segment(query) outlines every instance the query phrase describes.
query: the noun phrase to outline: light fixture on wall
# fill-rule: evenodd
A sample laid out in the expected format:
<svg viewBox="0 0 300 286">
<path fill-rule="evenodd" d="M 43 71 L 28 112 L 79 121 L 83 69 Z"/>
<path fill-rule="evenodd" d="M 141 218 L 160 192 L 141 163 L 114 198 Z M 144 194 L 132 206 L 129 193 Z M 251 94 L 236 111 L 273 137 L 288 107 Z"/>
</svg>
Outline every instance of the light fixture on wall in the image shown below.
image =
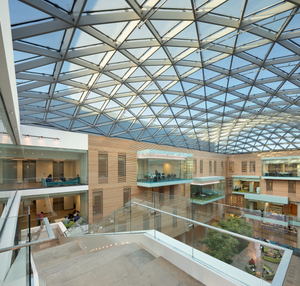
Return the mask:
<svg viewBox="0 0 300 286">
<path fill-rule="evenodd" d="M 21 135 L 27 137 L 25 138 L 33 137 L 41 139 L 48 139 L 61 140 L 59 138 L 49 137 L 44 136 L 32 135 L 27 134 L 23 134 Z"/>
</svg>

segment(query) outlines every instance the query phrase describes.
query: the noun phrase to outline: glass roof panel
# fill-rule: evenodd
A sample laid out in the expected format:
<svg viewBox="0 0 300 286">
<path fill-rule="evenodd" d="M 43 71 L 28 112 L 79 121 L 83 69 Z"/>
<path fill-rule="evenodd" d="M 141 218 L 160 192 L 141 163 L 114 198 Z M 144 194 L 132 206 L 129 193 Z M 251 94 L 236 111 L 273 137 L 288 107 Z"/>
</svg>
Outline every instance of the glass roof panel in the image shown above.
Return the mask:
<svg viewBox="0 0 300 286">
<path fill-rule="evenodd" d="M 67 14 L 62 24 L 44 9 L 33 8 L 25 2 L 10 0 L 13 32 L 15 67 L 19 100 L 23 108 L 20 112 L 22 122 L 47 125 L 60 129 L 138 140 L 187 148 L 224 153 L 235 153 L 264 150 L 282 150 L 296 147 L 281 137 L 294 126 L 300 126 L 299 118 L 300 106 L 292 103 L 298 98 L 300 83 L 299 75 L 300 65 L 298 60 L 300 41 L 296 31 L 300 28 L 299 14 L 290 15 L 300 7 L 295 1 L 265 0 L 235 0 L 221 1 L 193 0 L 195 12 L 189 0 L 168 0 L 159 8 L 160 2 L 139 0 L 138 4 L 153 10 L 145 18 L 131 5 L 135 1 L 116 0 L 105 3 L 101 0 L 87 0 L 85 7 L 79 7 L 86 2 L 76 1 L 76 9 L 85 11 L 77 24 L 69 20 L 67 12 L 73 10 L 73 0 L 55 0 L 43 1 L 44 5 L 57 4 L 58 12 Z M 84 129 L 95 123 L 95 128 Z M 22 22 L 26 24 L 14 25 Z M 22 30 L 25 25 L 27 30 Z"/>
</svg>

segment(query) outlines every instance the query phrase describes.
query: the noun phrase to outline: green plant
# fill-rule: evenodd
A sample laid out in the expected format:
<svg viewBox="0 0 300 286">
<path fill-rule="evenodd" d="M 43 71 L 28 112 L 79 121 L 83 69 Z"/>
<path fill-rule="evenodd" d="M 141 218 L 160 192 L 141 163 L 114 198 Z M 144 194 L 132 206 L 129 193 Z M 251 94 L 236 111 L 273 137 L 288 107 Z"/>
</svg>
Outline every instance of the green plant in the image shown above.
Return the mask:
<svg viewBox="0 0 300 286">
<path fill-rule="evenodd" d="M 249 245 L 249 241 L 226 234 L 220 232 L 215 230 L 210 229 L 205 237 L 204 236 L 203 242 L 208 248 L 207 253 L 212 256 L 229 264 L 233 261 L 231 259 L 234 255 L 239 253 Z M 250 224 L 241 218 L 239 217 L 232 217 L 227 220 L 222 221 L 218 223 L 214 224 L 214 226 L 232 232 L 251 237 L 253 234 Z"/>
<path fill-rule="evenodd" d="M 251 237 L 253 236 L 253 232 L 250 223 L 246 221 L 240 217 L 231 217 L 227 220 L 226 220 L 219 222 L 219 227 L 226 230 L 246 236 Z M 245 249 L 249 244 L 249 241 L 245 240 L 246 239 L 237 238 L 239 242 L 238 249 L 238 253 Z"/>
<path fill-rule="evenodd" d="M 220 260 L 230 264 L 232 262 L 231 258 L 236 254 L 235 250 L 239 244 L 238 240 L 234 237 L 226 234 L 224 234 L 218 231 L 209 229 L 207 236 L 204 238 L 203 243 L 205 243 L 208 248 L 207 253 L 208 254 Z"/>
</svg>

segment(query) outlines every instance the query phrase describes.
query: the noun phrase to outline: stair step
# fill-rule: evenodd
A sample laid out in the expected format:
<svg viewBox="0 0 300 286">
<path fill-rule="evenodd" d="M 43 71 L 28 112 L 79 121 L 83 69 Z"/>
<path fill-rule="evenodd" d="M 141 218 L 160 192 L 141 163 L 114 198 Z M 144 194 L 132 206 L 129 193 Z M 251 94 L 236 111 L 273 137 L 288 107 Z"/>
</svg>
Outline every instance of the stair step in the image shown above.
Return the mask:
<svg viewBox="0 0 300 286">
<path fill-rule="evenodd" d="M 73 242 L 68 243 L 57 246 L 33 253 L 33 257 L 37 270 L 40 271 L 42 270 L 63 262 L 75 257 L 84 255 L 84 253 L 80 247 L 79 246 L 77 242 L 73 241 Z"/>
</svg>

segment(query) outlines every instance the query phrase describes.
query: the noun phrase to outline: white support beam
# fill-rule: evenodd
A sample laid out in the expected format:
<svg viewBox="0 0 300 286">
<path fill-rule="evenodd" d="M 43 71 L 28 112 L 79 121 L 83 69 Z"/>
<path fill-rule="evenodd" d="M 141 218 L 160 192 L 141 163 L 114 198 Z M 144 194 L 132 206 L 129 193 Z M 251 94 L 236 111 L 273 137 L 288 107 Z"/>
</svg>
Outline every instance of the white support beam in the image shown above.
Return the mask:
<svg viewBox="0 0 300 286">
<path fill-rule="evenodd" d="M 9 9 L 8 0 L 1 1 L 0 18 L 0 86 L 1 99 L 4 108 L 1 114 L 1 118 L 13 142 L 20 145 L 20 119 L 19 112 L 18 95 L 17 93 L 16 82 L 14 60 L 11 31 L 10 26 L 10 16 Z"/>
</svg>

